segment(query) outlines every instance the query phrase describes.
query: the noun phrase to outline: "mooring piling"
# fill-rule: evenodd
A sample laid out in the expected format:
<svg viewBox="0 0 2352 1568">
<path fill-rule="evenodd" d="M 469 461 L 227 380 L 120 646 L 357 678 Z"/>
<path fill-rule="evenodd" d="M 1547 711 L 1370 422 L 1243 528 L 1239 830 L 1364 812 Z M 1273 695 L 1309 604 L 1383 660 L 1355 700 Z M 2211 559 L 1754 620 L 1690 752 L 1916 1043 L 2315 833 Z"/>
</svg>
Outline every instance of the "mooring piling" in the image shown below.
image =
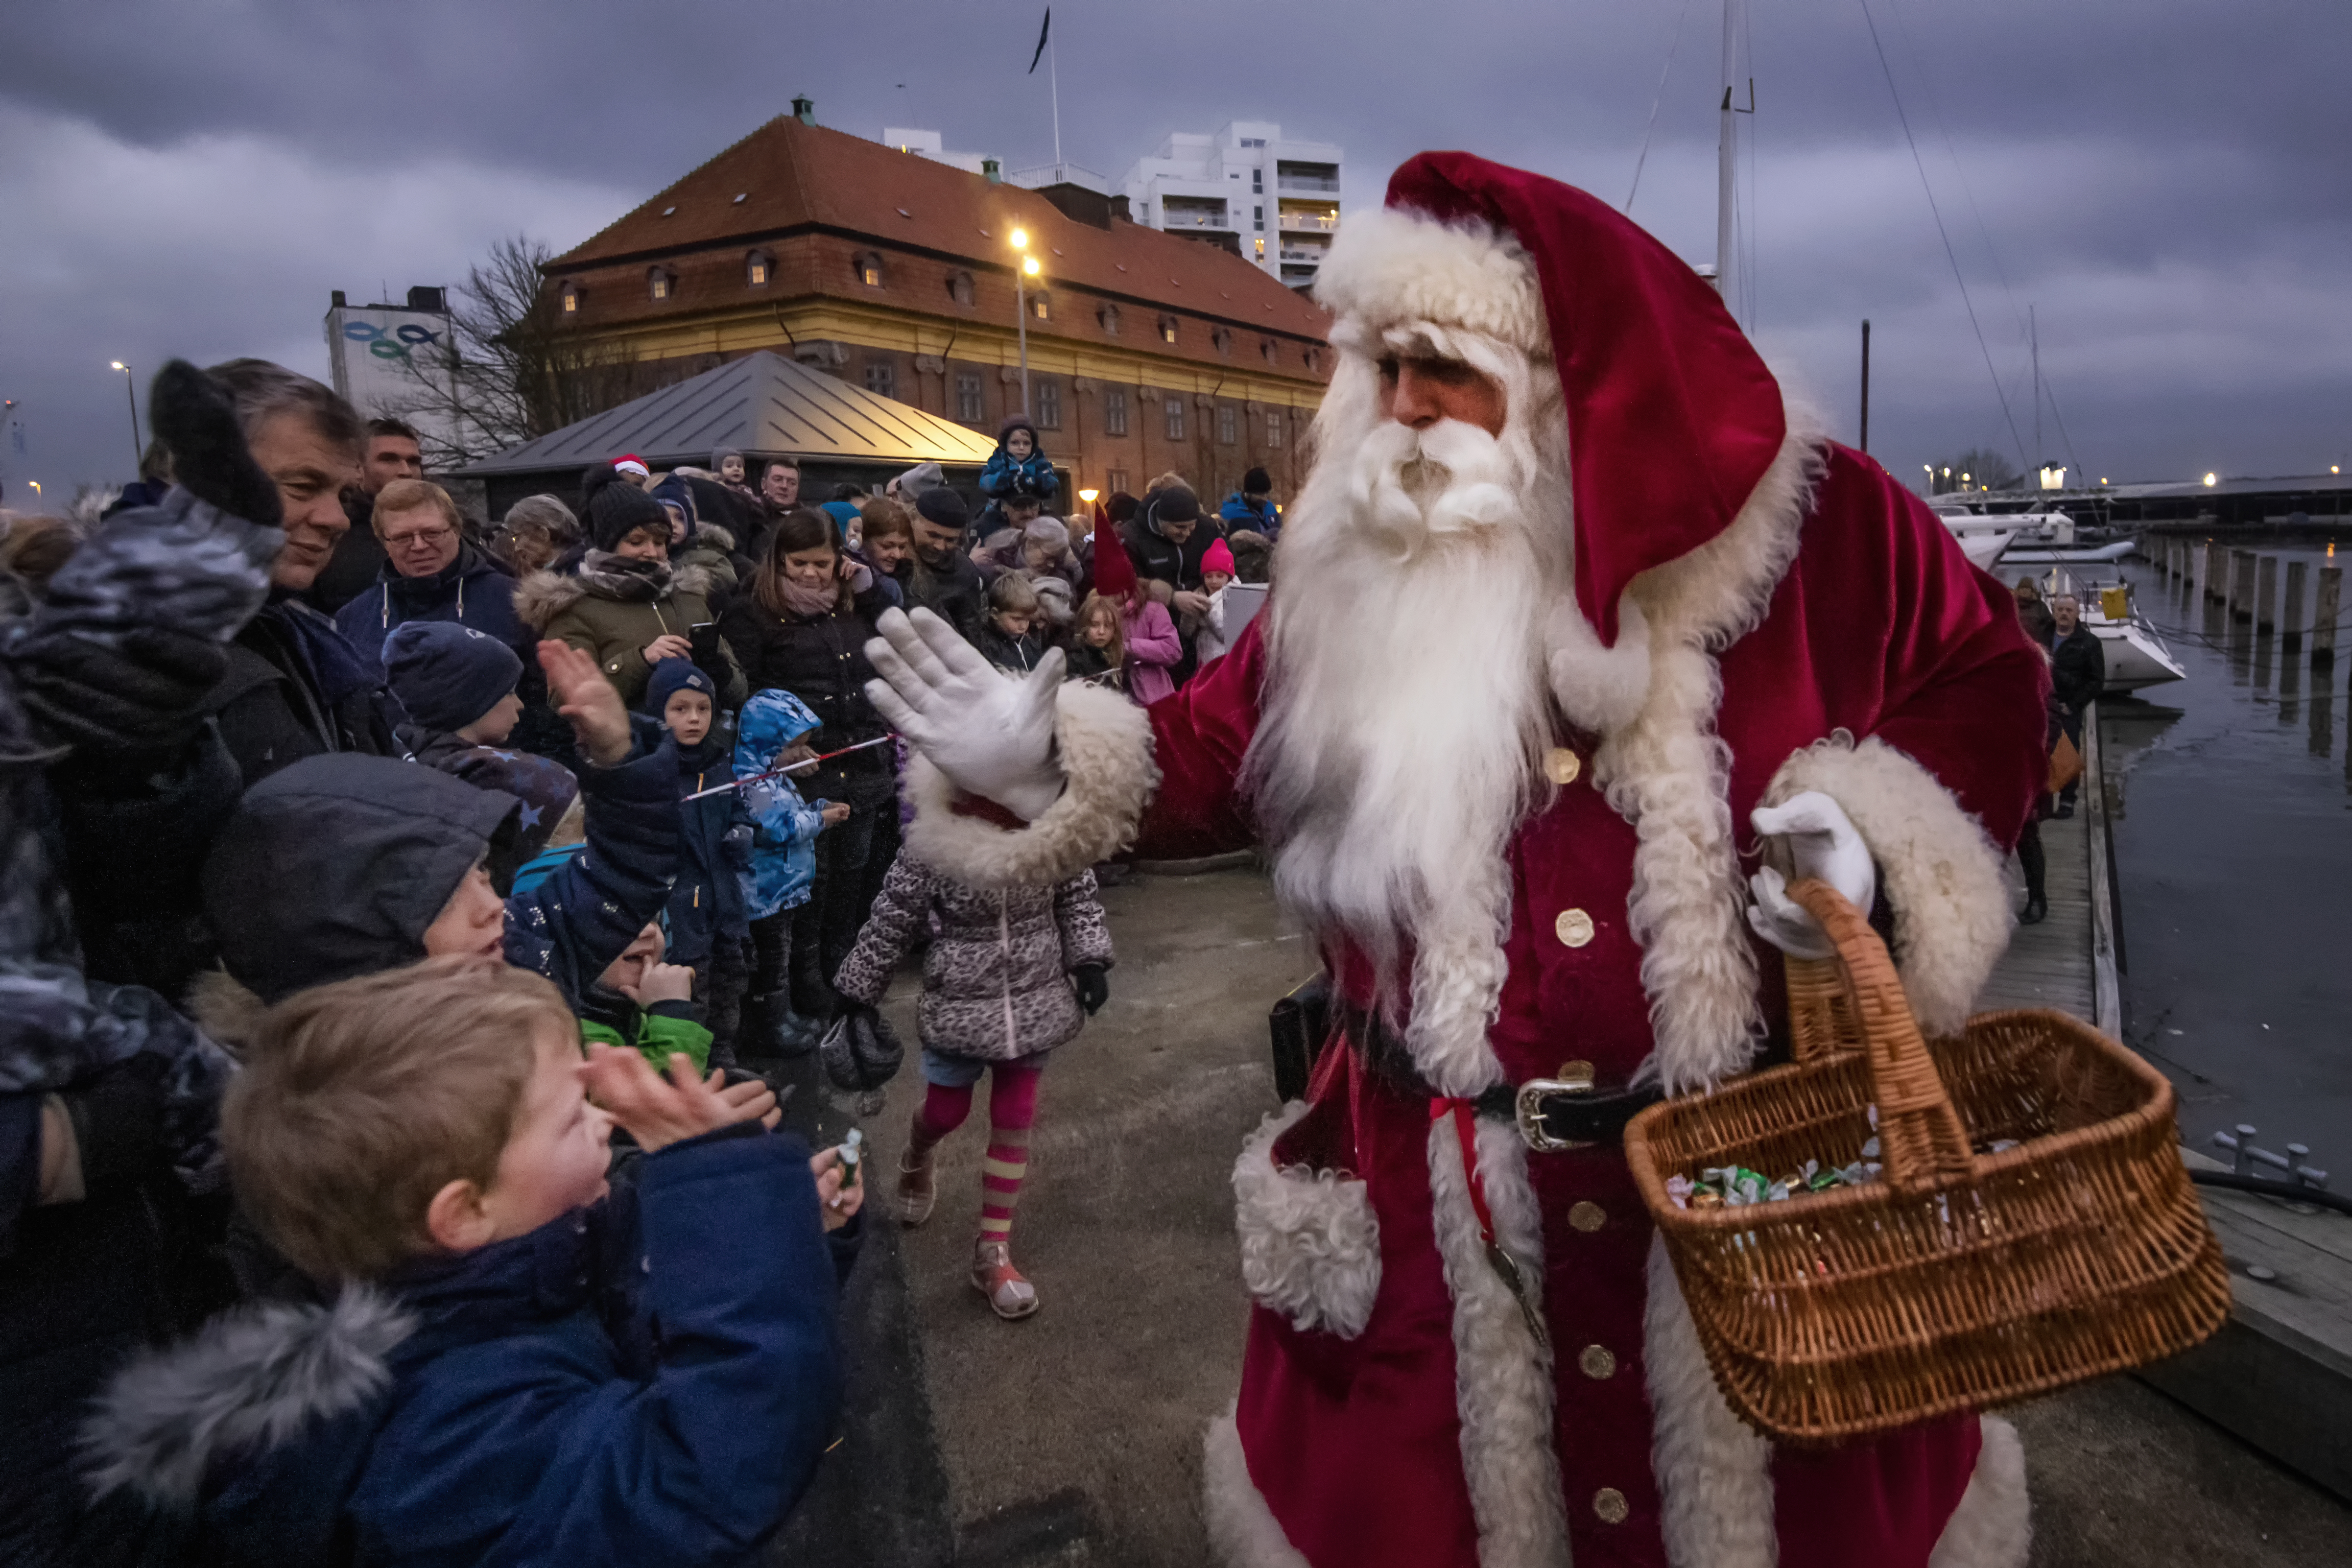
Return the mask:
<svg viewBox="0 0 2352 1568">
<path fill-rule="evenodd" d="M 2329 563 L 2318 570 L 2315 608 L 2310 643 L 2310 658 L 2315 667 L 2332 667 L 2336 642 L 2336 622 L 2339 610 L 2342 568 Z"/>
<path fill-rule="evenodd" d="M 2256 558 L 2252 551 L 2232 549 L 2230 552 L 2231 574 L 2228 586 L 2227 606 L 2232 620 L 2252 620 Z"/>
<path fill-rule="evenodd" d="M 2278 579 L 2278 558 L 2270 554 L 2259 557 L 2254 601 L 2254 619 L 2258 630 L 2274 629 Z"/>
<path fill-rule="evenodd" d="M 2294 648 L 2300 646 L 2304 627 L 2303 610 L 2308 563 L 2299 559 L 2287 563 L 2284 584 L 2284 597 L 2279 626 L 2284 646 Z"/>
</svg>

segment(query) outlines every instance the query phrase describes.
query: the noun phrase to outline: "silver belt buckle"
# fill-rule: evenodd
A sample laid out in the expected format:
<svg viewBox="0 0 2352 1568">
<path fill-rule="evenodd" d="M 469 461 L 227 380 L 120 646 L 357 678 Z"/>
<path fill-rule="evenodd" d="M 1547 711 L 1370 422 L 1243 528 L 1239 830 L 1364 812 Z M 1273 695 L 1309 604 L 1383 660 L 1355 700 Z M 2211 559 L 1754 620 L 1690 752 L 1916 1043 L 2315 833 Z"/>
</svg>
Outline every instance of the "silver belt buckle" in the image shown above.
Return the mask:
<svg viewBox="0 0 2352 1568">
<path fill-rule="evenodd" d="M 1565 1152 L 1594 1146 L 1591 1140 L 1564 1140 L 1550 1133 L 1545 1126 L 1543 1102 L 1549 1096 L 1590 1094 L 1595 1087 L 1596 1076 L 1591 1062 L 1572 1059 L 1563 1064 L 1557 1078 L 1527 1079 L 1517 1088 L 1514 1103 L 1515 1122 L 1522 1140 L 1531 1151 L 1538 1152 Z"/>
</svg>

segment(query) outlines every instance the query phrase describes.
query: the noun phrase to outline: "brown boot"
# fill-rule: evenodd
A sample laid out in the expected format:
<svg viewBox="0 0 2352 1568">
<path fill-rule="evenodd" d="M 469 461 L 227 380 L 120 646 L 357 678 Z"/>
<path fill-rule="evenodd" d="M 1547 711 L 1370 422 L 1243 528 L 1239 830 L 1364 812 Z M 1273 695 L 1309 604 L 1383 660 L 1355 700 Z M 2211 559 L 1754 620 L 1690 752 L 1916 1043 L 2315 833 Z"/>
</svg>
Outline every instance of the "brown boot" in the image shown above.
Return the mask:
<svg viewBox="0 0 2352 1568">
<path fill-rule="evenodd" d="M 1011 1321 L 1034 1314 L 1040 1304 L 1035 1289 L 1011 1262 L 1008 1237 L 983 1233 L 977 1240 L 971 1282 L 987 1298 L 992 1310 L 1001 1318 Z"/>
<path fill-rule="evenodd" d="M 937 1201 L 934 1171 L 935 1145 L 918 1152 L 911 1143 L 901 1156 L 894 1197 L 897 1218 L 904 1227 L 920 1226 L 929 1216 Z"/>
</svg>

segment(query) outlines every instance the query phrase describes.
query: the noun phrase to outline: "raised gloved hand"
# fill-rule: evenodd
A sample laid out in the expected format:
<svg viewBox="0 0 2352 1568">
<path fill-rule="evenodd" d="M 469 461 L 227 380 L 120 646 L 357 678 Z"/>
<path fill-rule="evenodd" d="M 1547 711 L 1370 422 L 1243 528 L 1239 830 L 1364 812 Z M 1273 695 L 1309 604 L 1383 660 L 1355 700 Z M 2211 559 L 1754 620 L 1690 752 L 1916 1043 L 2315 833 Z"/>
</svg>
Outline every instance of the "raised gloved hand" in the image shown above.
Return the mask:
<svg viewBox="0 0 2352 1568">
<path fill-rule="evenodd" d="M 1875 869 L 1870 850 L 1843 810 L 1827 794 L 1805 791 L 1779 806 L 1758 806 L 1750 817 L 1759 835 L 1785 837 L 1796 879 L 1820 879 L 1867 914 L 1875 898 Z M 1834 948 L 1813 917 L 1787 896 L 1788 882 L 1778 869 L 1767 865 L 1749 880 L 1754 901 L 1748 910 L 1748 921 L 1760 937 L 1790 956 L 1809 959 L 1833 957 Z"/>
<path fill-rule="evenodd" d="M 219 510 L 256 524 L 280 526 L 284 513 L 277 484 L 252 460 L 229 394 L 197 367 L 176 358 L 164 365 L 151 384 L 150 415 L 153 432 L 172 454 L 173 481 Z"/>
<path fill-rule="evenodd" d="M 908 616 L 893 608 L 877 623 L 881 636 L 866 643 L 866 653 L 882 679 L 866 682 L 866 694 L 889 723 L 961 789 L 1003 806 L 1027 821 L 1043 815 L 1062 794 L 1064 777 L 1054 757 L 1055 702 L 1065 664 L 1060 650 L 1049 650 L 1024 678 L 999 673 L 947 623 L 925 608 Z"/>
<path fill-rule="evenodd" d="M 1087 963 L 1076 966 L 1072 973 L 1076 984 L 1077 999 L 1086 1014 L 1091 1016 L 1098 1012 L 1108 999 L 1109 993 L 1105 967 L 1100 964 Z"/>
</svg>

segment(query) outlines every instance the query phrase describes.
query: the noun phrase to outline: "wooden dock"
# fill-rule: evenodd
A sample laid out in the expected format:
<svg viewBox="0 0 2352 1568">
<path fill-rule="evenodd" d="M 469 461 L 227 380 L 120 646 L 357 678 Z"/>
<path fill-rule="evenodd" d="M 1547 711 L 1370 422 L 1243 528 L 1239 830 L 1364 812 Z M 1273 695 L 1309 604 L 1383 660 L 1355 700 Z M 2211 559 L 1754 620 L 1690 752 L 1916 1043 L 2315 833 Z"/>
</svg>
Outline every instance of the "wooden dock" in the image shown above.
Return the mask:
<svg viewBox="0 0 2352 1568">
<path fill-rule="evenodd" d="M 2204 1346 L 2140 1372 L 2143 1380 L 2334 1493 L 2352 1500 L 2352 1219 L 2271 1197 L 2205 1187 L 2199 1194 L 2230 1264 L 2233 1291 L 2232 1320 Z M 2042 822 L 2049 915 L 2041 924 L 2018 927 L 1979 1001 L 1979 1008 L 2054 1007 L 2072 1013 L 2124 1039 L 2103 754 L 2095 709 L 2085 729 L 2080 807 L 2073 817 Z M 2204 1151 L 2183 1150 L 2191 1169 L 2220 1169 Z M 2019 907 L 2023 903 L 2022 876 L 2012 862 L 2008 875 Z"/>
</svg>

